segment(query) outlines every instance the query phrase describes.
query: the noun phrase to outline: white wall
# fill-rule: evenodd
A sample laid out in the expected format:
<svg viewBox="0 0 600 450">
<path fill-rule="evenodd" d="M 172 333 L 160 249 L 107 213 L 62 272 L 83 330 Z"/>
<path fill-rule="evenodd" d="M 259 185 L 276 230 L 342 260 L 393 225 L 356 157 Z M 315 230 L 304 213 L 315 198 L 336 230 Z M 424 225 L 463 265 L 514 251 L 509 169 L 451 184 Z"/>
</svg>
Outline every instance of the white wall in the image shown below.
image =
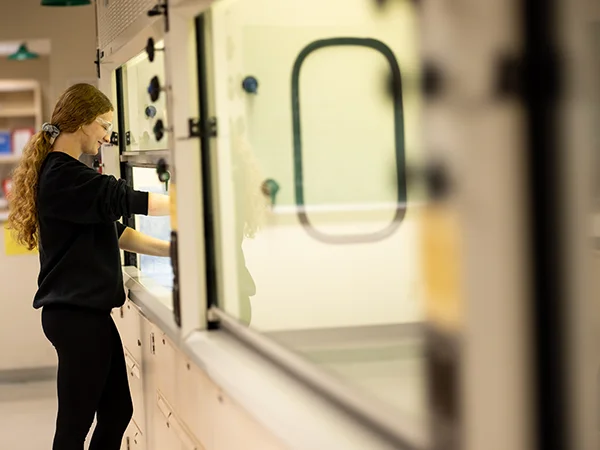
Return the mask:
<svg viewBox="0 0 600 450">
<path fill-rule="evenodd" d="M 94 63 L 96 43 L 93 6 L 60 8 L 42 7 L 40 0 L 20 0 L 18 1 L 4 1 L 2 12 L 0 16 L 0 40 L 7 41 L 26 39 L 50 39 L 51 43 L 50 70 L 49 68 L 50 83 L 49 102 L 53 105 L 60 93 L 67 88 L 70 80 L 95 78 L 95 67 Z"/>
<path fill-rule="evenodd" d="M 262 0 L 219 2 L 213 12 L 216 113 L 219 119 L 218 162 L 222 267 L 226 275 L 222 282 L 226 310 L 237 315 L 236 231 L 234 225 L 242 208 L 251 208 L 249 189 L 255 192 L 266 177 L 275 179 L 282 186 L 274 213 L 267 213 L 266 224 L 254 239 L 246 239 L 243 246 L 247 264 L 258 288 L 253 300 L 252 325 L 263 330 L 385 324 L 413 321 L 421 319 L 418 223 L 414 209 L 417 192 L 409 191 L 409 214 L 393 235 L 376 243 L 326 244 L 308 235 L 294 215 L 285 213 L 294 203 L 294 192 L 291 97 L 291 71 L 298 53 L 308 44 L 318 39 L 337 37 L 371 37 L 382 41 L 394 51 L 404 77 L 404 122 L 407 161 L 417 161 L 420 155 L 419 122 L 420 98 L 414 81 L 419 72 L 417 22 L 412 2 L 396 2 L 386 14 L 380 14 L 372 2 L 340 0 L 323 3 L 315 0 L 305 2 Z M 385 95 L 386 61 L 371 49 L 337 49 L 318 50 L 305 61 L 300 80 L 304 148 L 305 196 L 310 205 L 325 205 L 325 209 L 346 209 L 345 214 L 309 213 L 319 230 L 335 234 L 362 233 L 387 227 L 394 211 L 384 207 L 383 213 L 353 212 L 353 207 L 366 208 L 388 204 L 395 199 L 393 137 L 391 100 Z M 259 78 L 259 95 L 248 95 L 239 87 L 247 74 Z M 239 196 L 243 176 L 254 186 L 241 191 L 244 199 L 235 206 L 233 179 L 237 178 Z M 250 169 L 249 160 L 254 160 L 258 169 Z"/>
<path fill-rule="evenodd" d="M 42 7 L 39 0 L 3 1 L 0 17 L 0 41 L 9 41 L 25 39 L 50 39 L 52 52 L 48 62 L 50 68 L 43 70 L 49 81 L 44 97 L 46 104 L 45 115 L 49 115 L 57 98 L 68 86 L 72 80 L 95 79 L 95 38 L 94 11 L 92 6 L 65 8 Z M 4 256 L 4 241 L 0 249 L 0 296 L 2 303 L 0 322 L 0 370 L 19 369 L 29 369 L 56 365 L 56 354 L 42 333 L 39 311 L 32 309 L 32 301 L 37 288 L 37 278 L 39 269 L 38 254 L 8 257 Z"/>
<path fill-rule="evenodd" d="M 52 366 L 56 364 L 56 355 L 53 348 L 43 335 L 40 312 L 33 309 L 32 304 L 37 287 L 37 276 L 39 269 L 38 254 L 33 254 L 10 256 L 5 256 L 4 230 L 0 230 L 0 291 L 1 306 L 0 325 L 0 371 L 7 370 L 28 369 Z"/>
</svg>

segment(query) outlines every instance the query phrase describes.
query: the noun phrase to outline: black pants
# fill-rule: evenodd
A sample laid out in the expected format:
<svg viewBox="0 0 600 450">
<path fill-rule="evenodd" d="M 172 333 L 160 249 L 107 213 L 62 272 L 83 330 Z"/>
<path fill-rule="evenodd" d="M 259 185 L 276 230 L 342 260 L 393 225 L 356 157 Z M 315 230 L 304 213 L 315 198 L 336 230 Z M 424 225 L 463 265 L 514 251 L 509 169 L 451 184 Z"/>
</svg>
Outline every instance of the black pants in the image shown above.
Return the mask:
<svg viewBox="0 0 600 450">
<path fill-rule="evenodd" d="M 133 410 L 122 343 L 116 327 L 110 313 L 65 306 L 45 306 L 42 313 L 42 322 L 44 333 L 56 349 L 58 356 L 58 411 L 53 450 L 83 450 L 86 437 L 96 414 L 97 423 L 90 445 L 90 450 L 119 450 L 124 433 L 132 417 Z"/>
</svg>

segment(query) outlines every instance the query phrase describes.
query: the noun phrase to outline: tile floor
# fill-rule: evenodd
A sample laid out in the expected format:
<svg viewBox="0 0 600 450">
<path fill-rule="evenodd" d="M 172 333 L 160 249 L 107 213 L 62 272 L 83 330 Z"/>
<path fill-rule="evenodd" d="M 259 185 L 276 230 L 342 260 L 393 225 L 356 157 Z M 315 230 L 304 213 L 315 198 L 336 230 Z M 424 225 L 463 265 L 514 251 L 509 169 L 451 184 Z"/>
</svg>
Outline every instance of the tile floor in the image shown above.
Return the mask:
<svg viewBox="0 0 600 450">
<path fill-rule="evenodd" d="M 46 382 L 22 383 L 12 383 L 0 384 L 0 449 L 21 450 L 50 450 L 54 429 L 56 406 L 55 381 Z"/>
<path fill-rule="evenodd" d="M 25 383 L 12 383 L 0 384 L 0 450 L 50 450 L 52 446 L 56 412 L 56 403 L 55 380 L 49 381 Z"/>
</svg>

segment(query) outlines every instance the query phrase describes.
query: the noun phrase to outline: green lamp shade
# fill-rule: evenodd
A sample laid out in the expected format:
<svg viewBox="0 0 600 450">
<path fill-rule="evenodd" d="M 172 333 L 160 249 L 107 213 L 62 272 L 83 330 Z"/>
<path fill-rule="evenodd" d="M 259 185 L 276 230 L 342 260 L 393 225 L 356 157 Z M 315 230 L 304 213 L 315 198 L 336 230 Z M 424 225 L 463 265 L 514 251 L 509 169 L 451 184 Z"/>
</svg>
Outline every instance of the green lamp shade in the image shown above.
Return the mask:
<svg viewBox="0 0 600 450">
<path fill-rule="evenodd" d="M 42 0 L 41 3 L 42 6 L 78 6 L 89 5 L 91 4 L 91 0 Z"/>
<path fill-rule="evenodd" d="M 21 44 L 17 51 L 17 52 L 14 53 L 8 56 L 9 61 L 10 60 L 19 60 L 19 61 L 35 59 L 38 58 L 39 55 L 28 50 L 25 44 Z"/>
</svg>

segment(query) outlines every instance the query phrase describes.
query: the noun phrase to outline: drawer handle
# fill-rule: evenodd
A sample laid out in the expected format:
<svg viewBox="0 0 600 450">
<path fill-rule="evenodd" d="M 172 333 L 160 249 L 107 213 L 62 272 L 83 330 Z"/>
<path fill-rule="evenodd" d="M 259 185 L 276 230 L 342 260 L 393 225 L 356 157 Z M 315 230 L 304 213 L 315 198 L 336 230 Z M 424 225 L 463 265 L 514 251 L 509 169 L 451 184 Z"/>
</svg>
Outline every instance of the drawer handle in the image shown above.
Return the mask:
<svg viewBox="0 0 600 450">
<path fill-rule="evenodd" d="M 159 396 L 157 400 L 157 404 L 160 411 L 167 420 L 169 419 L 171 415 L 171 411 L 168 405 L 160 395 Z"/>
</svg>

